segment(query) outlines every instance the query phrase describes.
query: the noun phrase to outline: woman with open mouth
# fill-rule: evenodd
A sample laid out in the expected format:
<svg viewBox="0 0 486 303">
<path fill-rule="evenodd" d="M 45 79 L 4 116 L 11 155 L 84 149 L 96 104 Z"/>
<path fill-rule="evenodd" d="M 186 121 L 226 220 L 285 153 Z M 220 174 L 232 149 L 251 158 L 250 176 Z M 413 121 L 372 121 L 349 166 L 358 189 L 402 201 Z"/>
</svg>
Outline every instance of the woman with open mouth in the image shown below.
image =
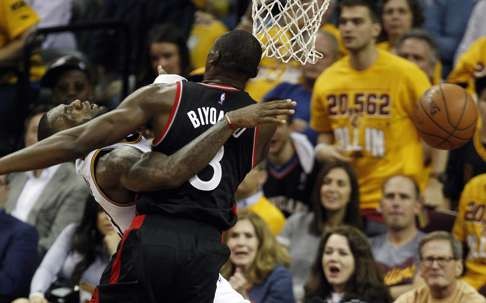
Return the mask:
<svg viewBox="0 0 486 303">
<path fill-rule="evenodd" d="M 355 228 L 350 226 L 343 225 L 338 227 L 327 230 L 321 241 L 318 254 L 312 269 L 311 274 L 305 288 L 306 295 L 305 298 L 305 303 L 388 303 L 393 301 L 388 290 L 383 281 L 383 277 L 374 261 L 370 245 L 366 237 L 362 232 Z"/>
</svg>

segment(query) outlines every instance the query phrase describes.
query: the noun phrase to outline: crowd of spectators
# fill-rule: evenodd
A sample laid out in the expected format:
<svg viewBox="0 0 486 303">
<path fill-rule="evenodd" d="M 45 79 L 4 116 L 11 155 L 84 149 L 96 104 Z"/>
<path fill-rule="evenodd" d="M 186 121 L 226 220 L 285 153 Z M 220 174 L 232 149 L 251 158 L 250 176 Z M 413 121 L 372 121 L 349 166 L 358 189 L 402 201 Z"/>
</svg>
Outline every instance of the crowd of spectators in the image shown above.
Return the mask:
<svg viewBox="0 0 486 303">
<path fill-rule="evenodd" d="M 298 102 L 295 114 L 284 125 L 279 125 L 269 145 L 268 158 L 249 173 L 236 191 L 238 222 L 222 237 L 232 253 L 220 271 L 234 289 L 254 303 L 300 302 L 399 302 L 486 302 L 486 204 L 486 42 L 486 0 L 332 0 L 316 38 L 314 47 L 325 56 L 313 63 L 284 62 L 263 56 L 258 73 L 244 89 L 258 102 L 289 98 Z M 38 122 L 47 109 L 79 99 L 114 109 L 126 94 L 153 82 L 161 67 L 168 74 L 178 74 L 192 81 L 201 81 L 206 57 L 215 39 L 231 29 L 251 30 L 250 0 L 2 0 L 0 4 L 0 156 L 37 142 Z M 65 163 L 44 169 L 0 176 L 0 302 L 33 303 L 56 302 L 87 302 L 119 240 L 104 213 L 90 197 L 88 187 L 76 173 L 74 163 Z M 421 142 L 411 118 L 415 105 L 427 88 L 447 81 L 464 87 L 476 102 L 480 115 L 474 137 L 461 148 L 449 151 L 436 150 Z M 38 34 L 40 28 L 66 26 L 66 31 L 54 34 Z M 106 28 L 106 21 L 117 21 L 118 26 Z"/>
</svg>

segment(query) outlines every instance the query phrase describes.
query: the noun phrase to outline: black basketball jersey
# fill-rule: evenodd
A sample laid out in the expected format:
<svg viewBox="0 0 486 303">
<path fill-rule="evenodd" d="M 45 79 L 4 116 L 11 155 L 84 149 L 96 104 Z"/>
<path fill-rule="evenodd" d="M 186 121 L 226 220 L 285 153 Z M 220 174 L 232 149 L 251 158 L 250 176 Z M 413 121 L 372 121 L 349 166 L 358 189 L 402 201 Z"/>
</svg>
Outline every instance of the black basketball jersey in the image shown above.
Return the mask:
<svg viewBox="0 0 486 303">
<path fill-rule="evenodd" d="M 217 153 L 208 166 L 177 189 L 165 190 L 143 194 L 137 204 L 137 210 L 143 214 L 149 214 L 158 213 L 201 221 L 214 225 L 221 230 L 225 230 L 232 226 L 236 220 L 234 209 L 234 194 L 239 184 L 254 164 L 254 143 L 256 139 L 256 129 L 238 129 Z M 168 155 L 172 154 L 224 118 L 224 114 L 235 109 L 256 103 L 247 93 L 232 87 L 213 84 L 204 84 L 184 81 L 177 83 L 176 99 L 170 114 L 169 120 L 161 134 L 155 139 L 152 150 L 161 152 Z"/>
<path fill-rule="evenodd" d="M 318 165 L 315 161 L 312 170 L 309 174 L 304 171 L 297 155 L 294 155 L 287 163 L 281 166 L 275 165 L 269 161 L 267 163 L 267 179 L 263 186 L 264 195 L 270 200 L 288 217 L 297 212 L 308 211 L 311 207 L 311 196 L 316 176 L 318 171 Z"/>
</svg>

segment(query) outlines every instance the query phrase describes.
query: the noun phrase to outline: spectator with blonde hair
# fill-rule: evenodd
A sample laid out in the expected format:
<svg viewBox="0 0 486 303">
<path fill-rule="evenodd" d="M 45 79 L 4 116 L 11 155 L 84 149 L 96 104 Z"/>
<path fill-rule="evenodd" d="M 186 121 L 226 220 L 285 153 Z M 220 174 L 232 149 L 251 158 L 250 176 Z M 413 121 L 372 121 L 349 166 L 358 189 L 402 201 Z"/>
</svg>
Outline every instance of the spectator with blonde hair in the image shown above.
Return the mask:
<svg viewBox="0 0 486 303">
<path fill-rule="evenodd" d="M 232 287 L 246 297 L 253 303 L 268 303 L 273 302 L 286 303 L 295 302 L 292 290 L 292 280 L 290 272 L 286 268 L 290 262 L 290 258 L 285 248 L 279 245 L 264 221 L 258 215 L 246 210 L 241 210 L 238 214 L 238 219 L 236 224 L 228 231 L 224 234 L 224 241 L 228 246 L 231 252 L 229 260 L 223 266 L 221 272 L 224 277 L 228 279 Z"/>
</svg>

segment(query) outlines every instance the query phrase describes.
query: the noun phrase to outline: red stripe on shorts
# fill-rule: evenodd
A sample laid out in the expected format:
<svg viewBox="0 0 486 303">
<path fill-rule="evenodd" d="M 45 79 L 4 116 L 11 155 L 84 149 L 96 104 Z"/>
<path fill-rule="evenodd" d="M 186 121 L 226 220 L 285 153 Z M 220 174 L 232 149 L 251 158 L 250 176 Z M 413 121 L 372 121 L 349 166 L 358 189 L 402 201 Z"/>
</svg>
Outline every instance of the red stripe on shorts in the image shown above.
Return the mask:
<svg viewBox="0 0 486 303">
<path fill-rule="evenodd" d="M 112 269 L 110 277 L 109 284 L 113 284 L 117 283 L 120 276 L 122 257 L 122 253 L 126 240 L 131 232 L 137 230 L 142 226 L 145 219 L 145 215 L 139 215 L 134 217 L 130 226 L 125 232 L 115 258 L 112 265 Z"/>
</svg>

